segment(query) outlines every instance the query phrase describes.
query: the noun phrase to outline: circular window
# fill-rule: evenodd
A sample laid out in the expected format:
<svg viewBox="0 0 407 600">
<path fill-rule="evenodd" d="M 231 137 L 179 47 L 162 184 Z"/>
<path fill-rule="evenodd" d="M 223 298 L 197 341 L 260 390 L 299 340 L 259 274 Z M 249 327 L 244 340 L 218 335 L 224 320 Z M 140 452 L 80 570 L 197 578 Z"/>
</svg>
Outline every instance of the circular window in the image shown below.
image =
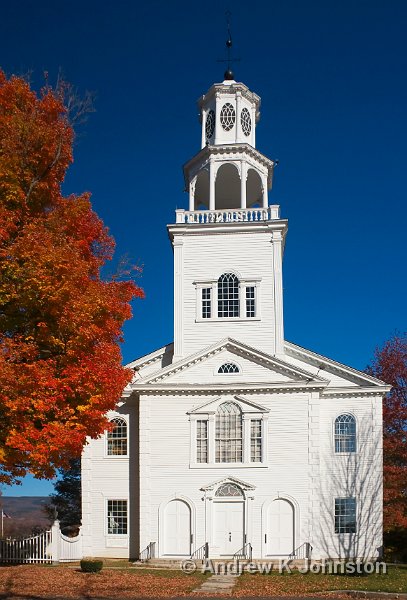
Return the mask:
<svg viewBox="0 0 407 600">
<path fill-rule="evenodd" d="M 205 128 L 206 138 L 207 142 L 213 135 L 215 127 L 215 114 L 213 110 L 209 110 L 208 115 L 207 113 Z"/>
<path fill-rule="evenodd" d="M 244 135 L 249 136 L 249 135 L 251 131 L 251 119 L 249 111 L 247 108 L 243 108 L 242 112 L 241 113 L 241 125 Z"/>
<path fill-rule="evenodd" d="M 236 115 L 235 111 L 233 107 L 230 103 L 225 103 L 221 110 L 220 117 L 220 121 L 222 126 L 225 131 L 229 131 L 233 128 L 235 121 Z"/>
</svg>

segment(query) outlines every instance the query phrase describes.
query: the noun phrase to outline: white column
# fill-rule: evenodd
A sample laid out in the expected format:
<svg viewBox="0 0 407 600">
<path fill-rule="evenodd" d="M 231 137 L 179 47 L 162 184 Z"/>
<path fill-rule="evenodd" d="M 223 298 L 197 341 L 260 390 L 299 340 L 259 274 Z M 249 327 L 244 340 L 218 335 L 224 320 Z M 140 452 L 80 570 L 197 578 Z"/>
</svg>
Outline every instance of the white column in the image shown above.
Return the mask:
<svg viewBox="0 0 407 600">
<path fill-rule="evenodd" d="M 267 208 L 268 206 L 268 185 L 267 176 L 262 175 L 263 197 L 263 208 Z"/>
<path fill-rule="evenodd" d="M 220 100 L 218 92 L 215 97 L 215 125 L 214 142 L 213 142 L 215 145 L 220 143 L 219 139 L 222 129 L 220 125 L 220 120 L 219 122 L 220 117 L 219 112 L 220 114 Z"/>
<path fill-rule="evenodd" d="M 274 304 L 275 326 L 275 355 L 284 355 L 284 338 L 283 315 L 283 296 L 282 273 L 282 243 L 283 239 L 281 231 L 275 231 L 272 233 L 273 255 L 273 265 L 274 287 Z"/>
<path fill-rule="evenodd" d="M 210 414 L 208 418 L 208 463 L 211 464 L 215 463 L 215 414 Z"/>
<path fill-rule="evenodd" d="M 242 142 L 242 132 L 240 119 L 241 109 L 241 93 L 237 91 L 236 96 L 236 142 Z"/>
<path fill-rule="evenodd" d="M 174 356 L 173 361 L 175 362 L 183 357 L 183 274 L 183 240 L 174 236 L 173 246 L 174 250 Z"/>
<path fill-rule="evenodd" d="M 256 123 L 256 109 L 255 105 L 252 109 L 251 113 L 252 121 L 252 130 L 251 134 L 252 142 L 252 146 L 255 147 L 255 143 Z"/>
<path fill-rule="evenodd" d="M 193 211 L 195 208 L 195 201 L 194 197 L 195 193 L 196 177 L 189 183 L 189 211 Z"/>
<path fill-rule="evenodd" d="M 241 164 L 241 209 L 245 209 L 247 204 L 246 201 L 246 189 L 247 169 L 247 165 L 245 161 L 242 161 Z"/>
<path fill-rule="evenodd" d="M 215 165 L 213 161 L 210 161 L 209 166 L 209 210 L 215 210 Z"/>
<path fill-rule="evenodd" d="M 206 125 L 207 111 L 208 110 L 204 109 L 202 111 L 202 127 L 201 144 L 201 148 L 204 148 L 206 144 Z"/>
<path fill-rule="evenodd" d="M 242 414 L 243 422 L 243 441 L 244 445 L 243 450 L 243 463 L 251 463 L 251 420 L 250 415 L 246 414 Z"/>
</svg>

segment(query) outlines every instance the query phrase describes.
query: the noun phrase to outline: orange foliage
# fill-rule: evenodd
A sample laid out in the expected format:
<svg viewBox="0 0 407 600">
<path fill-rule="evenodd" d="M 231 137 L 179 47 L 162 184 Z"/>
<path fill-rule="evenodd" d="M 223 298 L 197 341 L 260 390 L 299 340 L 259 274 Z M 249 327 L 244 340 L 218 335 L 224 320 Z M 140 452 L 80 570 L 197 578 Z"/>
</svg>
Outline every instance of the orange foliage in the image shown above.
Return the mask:
<svg viewBox="0 0 407 600">
<path fill-rule="evenodd" d="M 0 71 L 0 416 L 0 482 L 10 482 L 29 471 L 39 477 L 52 477 L 57 468 L 67 466 L 69 458 L 79 454 L 87 436 L 97 437 L 106 427 L 105 412 L 114 407 L 131 375 L 121 364 L 120 342 L 123 322 L 131 316 L 130 300 L 144 293 L 133 281 L 101 280 L 100 269 L 113 256 L 114 242 L 100 219 L 92 210 L 88 195 L 62 197 L 61 187 L 67 168 L 72 162 L 73 131 L 61 94 L 46 86 L 38 96 L 23 79 L 14 76 L 9 79 Z"/>
</svg>

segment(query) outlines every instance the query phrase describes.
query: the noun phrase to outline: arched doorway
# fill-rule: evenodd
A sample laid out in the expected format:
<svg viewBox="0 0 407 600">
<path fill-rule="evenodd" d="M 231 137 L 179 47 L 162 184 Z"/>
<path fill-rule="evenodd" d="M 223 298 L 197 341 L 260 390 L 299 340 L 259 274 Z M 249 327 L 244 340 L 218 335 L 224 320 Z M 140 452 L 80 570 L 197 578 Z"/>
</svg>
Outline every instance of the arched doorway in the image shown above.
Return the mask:
<svg viewBox="0 0 407 600">
<path fill-rule="evenodd" d="M 171 556 L 190 556 L 191 550 L 191 511 L 189 506 L 185 501 L 178 499 L 174 499 L 167 503 L 164 512 L 163 542 L 164 550 L 164 555 Z"/>
<path fill-rule="evenodd" d="M 267 528 L 266 539 L 267 555 L 272 556 L 287 556 L 292 553 L 294 549 L 295 531 L 295 515 L 293 503 L 283 498 L 278 498 L 272 501 L 268 509 L 267 520 Z"/>
</svg>

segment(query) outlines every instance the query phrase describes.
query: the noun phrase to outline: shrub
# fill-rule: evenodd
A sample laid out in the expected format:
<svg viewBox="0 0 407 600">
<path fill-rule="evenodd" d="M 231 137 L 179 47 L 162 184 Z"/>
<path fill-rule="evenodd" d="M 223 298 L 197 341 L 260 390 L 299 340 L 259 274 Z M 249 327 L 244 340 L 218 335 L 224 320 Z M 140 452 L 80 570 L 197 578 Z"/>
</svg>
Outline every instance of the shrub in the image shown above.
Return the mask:
<svg viewBox="0 0 407 600">
<path fill-rule="evenodd" d="M 82 572 L 91 573 L 97 573 L 101 571 L 103 567 L 103 561 L 101 560 L 87 559 L 81 559 L 80 564 Z"/>
</svg>

